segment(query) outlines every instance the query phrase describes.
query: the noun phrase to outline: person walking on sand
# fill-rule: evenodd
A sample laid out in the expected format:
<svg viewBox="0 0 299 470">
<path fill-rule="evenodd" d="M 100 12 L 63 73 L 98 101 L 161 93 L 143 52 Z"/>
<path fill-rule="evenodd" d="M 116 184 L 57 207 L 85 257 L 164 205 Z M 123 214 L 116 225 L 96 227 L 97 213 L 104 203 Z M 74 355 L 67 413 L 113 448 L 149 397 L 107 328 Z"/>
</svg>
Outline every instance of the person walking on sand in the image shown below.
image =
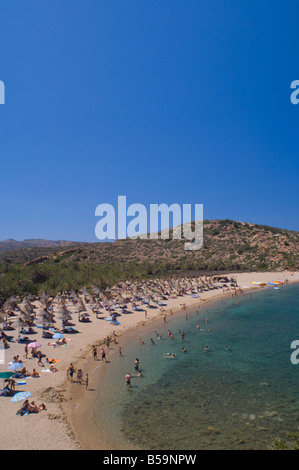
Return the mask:
<svg viewBox="0 0 299 470">
<path fill-rule="evenodd" d="M 81 386 L 83 375 L 82 370 L 80 369 L 78 369 L 77 374 L 77 381 Z"/>
<path fill-rule="evenodd" d="M 145 319 L 147 319 L 147 310 L 145 310 Z"/>
<path fill-rule="evenodd" d="M 25 355 L 23 357 L 27 359 L 28 359 L 28 355 L 29 349 L 27 344 L 26 344 L 24 349 L 25 353 Z"/>
<path fill-rule="evenodd" d="M 70 378 L 70 381 L 73 382 L 73 376 L 75 371 L 72 363 L 71 363 L 68 369 L 68 374 Z"/>
<path fill-rule="evenodd" d="M 88 385 L 89 381 L 88 374 L 86 374 L 85 380 L 86 390 L 88 390 Z"/>
<path fill-rule="evenodd" d="M 122 356 L 122 350 L 120 346 L 119 349 L 119 356 Z"/>
<path fill-rule="evenodd" d="M 97 350 L 96 346 L 93 346 L 93 354 L 94 360 L 98 360 L 97 354 Z"/>
<path fill-rule="evenodd" d="M 107 362 L 106 358 L 106 354 L 104 349 L 102 346 L 101 348 L 100 352 L 101 350 L 101 355 L 102 361 L 103 361 Z"/>
</svg>

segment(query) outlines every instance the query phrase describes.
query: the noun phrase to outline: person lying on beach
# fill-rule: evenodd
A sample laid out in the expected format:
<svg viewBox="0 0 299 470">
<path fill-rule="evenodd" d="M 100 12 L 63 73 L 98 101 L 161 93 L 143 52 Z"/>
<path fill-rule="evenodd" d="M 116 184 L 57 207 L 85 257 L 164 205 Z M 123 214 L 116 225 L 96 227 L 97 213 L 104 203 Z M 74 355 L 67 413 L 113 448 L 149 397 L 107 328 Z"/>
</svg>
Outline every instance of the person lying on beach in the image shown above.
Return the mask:
<svg viewBox="0 0 299 470">
<path fill-rule="evenodd" d="M 24 342 L 29 341 L 29 338 L 27 337 L 22 337 L 20 334 L 18 337 L 18 340 L 16 341 L 20 342 Z"/>
<path fill-rule="evenodd" d="M 60 338 L 62 339 L 58 339 L 56 342 L 57 345 L 63 345 L 67 344 L 67 342 L 65 338 Z"/>
<path fill-rule="evenodd" d="M 6 385 L 3 389 L 2 391 L 4 396 L 11 396 L 13 395 L 13 391 L 10 389 L 8 385 Z"/>
<path fill-rule="evenodd" d="M 50 367 L 50 371 L 53 372 L 58 372 L 58 369 L 53 366 L 53 364 L 51 364 Z"/>
<path fill-rule="evenodd" d="M 31 375 L 27 370 L 25 367 L 23 369 L 19 371 L 20 372 L 15 375 L 17 376 L 29 377 Z"/>
<path fill-rule="evenodd" d="M 52 359 L 46 358 L 46 361 L 45 362 L 49 364 L 55 364 L 61 361 L 58 359 Z"/>
<path fill-rule="evenodd" d="M 31 413 L 38 413 L 43 410 L 46 410 L 46 406 L 42 403 L 41 405 L 37 406 L 33 400 L 28 406 L 28 412 Z"/>
<path fill-rule="evenodd" d="M 35 332 L 35 330 L 31 327 L 30 326 L 28 330 L 24 329 L 26 328 L 21 328 L 23 329 L 19 332 L 22 334 L 26 334 L 24 335 L 29 334 L 34 334 Z"/>
</svg>

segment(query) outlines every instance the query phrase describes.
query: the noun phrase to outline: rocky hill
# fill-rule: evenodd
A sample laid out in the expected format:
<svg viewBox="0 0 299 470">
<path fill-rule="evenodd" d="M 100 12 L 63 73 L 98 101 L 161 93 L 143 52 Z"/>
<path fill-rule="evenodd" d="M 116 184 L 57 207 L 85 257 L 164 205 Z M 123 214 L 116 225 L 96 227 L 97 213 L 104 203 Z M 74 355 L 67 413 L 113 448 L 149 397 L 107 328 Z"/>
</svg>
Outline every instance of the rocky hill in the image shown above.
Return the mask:
<svg viewBox="0 0 299 470">
<path fill-rule="evenodd" d="M 227 220 L 216 220 L 212 221 L 204 221 L 204 236 L 202 249 L 195 251 L 184 251 L 185 240 L 171 240 L 133 239 L 120 240 L 113 243 L 80 243 L 63 242 L 58 246 L 33 246 L 0 253 L 0 306 L 9 296 L 16 295 L 21 298 L 29 293 L 36 294 L 45 291 L 52 293 L 85 287 L 97 286 L 102 289 L 112 285 L 119 281 L 172 275 L 183 276 L 209 274 L 217 272 L 299 270 L 299 232 L 252 224 Z"/>
<path fill-rule="evenodd" d="M 33 264 L 65 264 L 76 263 L 108 265 L 132 263 L 136 265 L 147 263 L 164 266 L 178 271 L 199 270 L 264 270 L 299 269 L 299 232 L 290 231 L 271 227 L 227 220 L 216 220 L 212 221 L 204 221 L 204 237 L 202 249 L 190 252 L 184 250 L 185 240 L 135 240 L 129 239 L 117 241 L 113 243 L 82 243 L 58 242 L 60 247 L 52 247 L 47 245 L 0 253 L 0 263 Z M 62 251 L 61 246 L 65 247 Z"/>
</svg>

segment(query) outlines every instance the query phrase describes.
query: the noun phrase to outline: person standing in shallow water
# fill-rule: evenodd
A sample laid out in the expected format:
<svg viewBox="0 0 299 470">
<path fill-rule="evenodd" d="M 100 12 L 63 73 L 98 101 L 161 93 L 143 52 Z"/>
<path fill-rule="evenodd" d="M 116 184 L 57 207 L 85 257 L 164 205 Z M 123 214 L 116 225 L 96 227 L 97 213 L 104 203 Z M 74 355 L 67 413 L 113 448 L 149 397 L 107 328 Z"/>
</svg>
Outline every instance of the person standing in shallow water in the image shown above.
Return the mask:
<svg viewBox="0 0 299 470">
<path fill-rule="evenodd" d="M 130 387 L 131 383 L 131 373 L 128 372 L 125 377 L 126 381 L 127 387 Z"/>
</svg>

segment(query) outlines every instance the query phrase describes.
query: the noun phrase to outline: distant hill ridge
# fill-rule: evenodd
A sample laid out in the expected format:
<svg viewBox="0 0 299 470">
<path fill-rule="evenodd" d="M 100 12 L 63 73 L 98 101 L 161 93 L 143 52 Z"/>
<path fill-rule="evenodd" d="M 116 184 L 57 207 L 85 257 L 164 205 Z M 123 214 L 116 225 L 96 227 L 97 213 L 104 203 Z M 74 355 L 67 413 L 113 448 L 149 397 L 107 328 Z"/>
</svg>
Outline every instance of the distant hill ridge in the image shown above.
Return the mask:
<svg viewBox="0 0 299 470">
<path fill-rule="evenodd" d="M 299 269 L 299 232 L 250 223 L 227 220 L 204 220 L 203 247 L 197 251 L 184 251 L 185 240 L 152 240 L 128 239 L 118 240 L 113 243 L 81 243 L 65 241 L 26 240 L 22 242 L 8 241 L 0 242 L 0 263 L 33 264 L 39 264 L 48 265 L 53 263 L 63 265 L 72 263 L 94 265 L 115 265 L 133 263 L 137 265 L 148 263 L 159 265 L 166 269 L 184 272 L 191 270 L 266 270 Z M 18 250 L 18 243 L 22 246 Z"/>
<path fill-rule="evenodd" d="M 70 246 L 81 242 L 66 241 L 64 240 L 54 241 L 42 239 L 26 239 L 22 241 L 18 241 L 13 239 L 7 239 L 0 242 L 0 252 L 3 252 L 27 248 L 42 247 L 61 247 Z"/>
</svg>

